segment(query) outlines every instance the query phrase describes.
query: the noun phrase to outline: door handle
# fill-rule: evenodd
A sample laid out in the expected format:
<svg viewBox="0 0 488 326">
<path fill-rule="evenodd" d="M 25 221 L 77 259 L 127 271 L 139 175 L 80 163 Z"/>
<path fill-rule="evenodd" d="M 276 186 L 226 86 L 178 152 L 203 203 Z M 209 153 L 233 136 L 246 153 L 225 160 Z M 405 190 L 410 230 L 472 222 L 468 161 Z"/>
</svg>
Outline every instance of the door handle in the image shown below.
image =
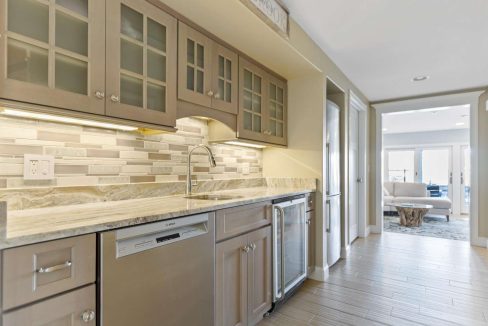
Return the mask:
<svg viewBox="0 0 488 326">
<path fill-rule="evenodd" d="M 329 233 L 330 233 L 331 218 L 330 215 L 331 214 L 330 203 L 331 202 L 328 198 L 328 200 L 326 200 L 327 211 L 326 220 L 326 232 Z"/>
<path fill-rule="evenodd" d="M 453 185 L 451 184 L 453 184 L 453 174 L 454 173 L 450 172 L 449 179 L 449 184 Z"/>
<path fill-rule="evenodd" d="M 464 175 L 462 171 L 461 174 L 461 184 L 464 184 Z"/>
<path fill-rule="evenodd" d="M 281 255 L 280 260 L 281 258 L 281 277 L 280 281 L 281 283 L 281 294 L 280 298 L 283 298 L 285 294 L 285 263 L 284 265 L 285 259 L 285 241 L 284 237 L 285 233 L 285 213 L 283 208 L 279 206 L 274 206 L 278 211 L 281 216 L 280 231 L 281 229 L 281 237 L 280 241 Z"/>
<path fill-rule="evenodd" d="M 358 179 L 357 177 L 357 183 L 363 183 L 363 178 L 359 177 Z"/>
</svg>

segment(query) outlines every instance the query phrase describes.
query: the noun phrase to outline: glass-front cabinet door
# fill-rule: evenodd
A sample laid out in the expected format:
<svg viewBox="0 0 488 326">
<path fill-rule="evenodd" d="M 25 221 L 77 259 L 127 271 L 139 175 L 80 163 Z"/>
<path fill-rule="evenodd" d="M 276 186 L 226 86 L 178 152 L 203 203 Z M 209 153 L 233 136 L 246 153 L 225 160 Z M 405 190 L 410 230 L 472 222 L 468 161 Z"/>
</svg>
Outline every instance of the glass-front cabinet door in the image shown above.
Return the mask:
<svg viewBox="0 0 488 326">
<path fill-rule="evenodd" d="M 0 98 L 8 99 L 91 113 L 104 114 L 105 81 L 104 75 L 105 57 L 105 1 L 95 0 L 0 0 L 0 82 Z"/>
<path fill-rule="evenodd" d="M 276 144 L 285 145 L 287 144 L 287 120 L 286 101 L 287 97 L 286 92 L 286 83 L 283 81 L 272 76 L 269 76 L 267 85 L 268 91 L 266 115 L 266 124 L 264 133 L 265 133 L 267 142 Z"/>
<path fill-rule="evenodd" d="M 212 72 L 211 67 L 212 63 L 211 54 L 213 42 L 204 35 L 179 21 L 178 42 L 178 54 L 179 58 L 178 63 L 178 98 L 185 101 L 207 107 L 211 107 L 212 101 L 214 94 L 212 90 Z"/>
<path fill-rule="evenodd" d="M 107 4 L 107 47 L 106 76 L 107 90 L 106 113 L 110 116 L 160 125 L 174 126 L 176 119 L 176 79 L 177 47 L 176 38 L 177 20 L 146 1 L 128 0 L 109 0 Z"/>
<path fill-rule="evenodd" d="M 224 47 L 217 43 L 214 43 L 212 55 L 213 57 L 213 87 L 212 91 L 213 95 L 212 104 L 212 108 L 234 114 L 237 114 L 238 110 L 238 55 L 234 52 Z"/>
<path fill-rule="evenodd" d="M 263 141 L 264 112 L 263 112 L 266 95 L 265 79 L 266 73 L 261 69 L 241 57 L 239 60 L 239 103 L 238 126 L 238 137 L 258 141 Z"/>
</svg>

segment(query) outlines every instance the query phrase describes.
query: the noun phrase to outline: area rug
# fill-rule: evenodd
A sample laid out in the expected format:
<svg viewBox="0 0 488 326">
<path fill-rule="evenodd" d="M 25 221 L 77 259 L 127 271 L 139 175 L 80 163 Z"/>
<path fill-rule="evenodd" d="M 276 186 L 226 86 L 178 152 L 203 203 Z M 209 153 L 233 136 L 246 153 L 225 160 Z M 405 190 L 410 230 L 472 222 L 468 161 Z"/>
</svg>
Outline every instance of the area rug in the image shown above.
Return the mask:
<svg viewBox="0 0 488 326">
<path fill-rule="evenodd" d="M 440 238 L 468 241 L 469 239 L 469 220 L 453 219 L 449 222 L 447 222 L 445 217 L 426 216 L 421 227 L 406 227 L 399 225 L 399 216 L 384 216 L 384 230 L 387 232 L 391 232 Z"/>
</svg>

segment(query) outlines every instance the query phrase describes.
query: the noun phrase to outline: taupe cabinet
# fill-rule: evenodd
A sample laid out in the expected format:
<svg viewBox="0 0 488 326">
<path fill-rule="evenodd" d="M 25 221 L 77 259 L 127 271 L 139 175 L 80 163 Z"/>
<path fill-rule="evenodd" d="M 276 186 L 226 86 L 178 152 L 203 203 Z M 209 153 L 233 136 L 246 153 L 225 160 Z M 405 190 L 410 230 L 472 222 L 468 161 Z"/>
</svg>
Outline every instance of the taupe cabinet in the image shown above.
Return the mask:
<svg viewBox="0 0 488 326">
<path fill-rule="evenodd" d="M 176 114 L 176 32 L 176 19 L 145 1 L 129 0 L 0 0 L 0 33 L 3 37 L 0 41 L 0 97 L 15 100 L 54 107 L 174 127 Z"/>
<path fill-rule="evenodd" d="M 287 123 L 286 82 L 277 78 L 256 65 L 241 57 L 239 60 L 239 78 L 240 76 L 239 88 L 238 138 L 246 139 L 282 145 L 287 145 Z"/>
<path fill-rule="evenodd" d="M 219 44 L 201 33 L 179 21 L 178 42 L 178 98 L 184 101 L 210 108 L 234 114 L 237 114 L 238 82 L 238 55 L 229 49 Z"/>
<path fill-rule="evenodd" d="M 234 237 L 217 243 L 216 248 L 216 326 L 256 325 L 267 311 L 271 309 L 272 299 L 272 255 L 271 212 L 271 203 L 264 202 L 255 204 L 236 207 L 223 210 L 217 212 L 217 240 L 227 237 L 234 236 Z"/>
</svg>

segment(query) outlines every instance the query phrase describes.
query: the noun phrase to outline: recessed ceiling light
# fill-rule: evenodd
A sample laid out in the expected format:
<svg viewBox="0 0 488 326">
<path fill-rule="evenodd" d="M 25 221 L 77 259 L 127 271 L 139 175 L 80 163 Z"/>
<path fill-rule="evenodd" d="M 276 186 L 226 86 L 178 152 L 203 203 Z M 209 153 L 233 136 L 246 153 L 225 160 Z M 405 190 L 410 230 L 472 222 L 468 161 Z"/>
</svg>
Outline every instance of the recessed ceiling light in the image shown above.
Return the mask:
<svg viewBox="0 0 488 326">
<path fill-rule="evenodd" d="M 416 76 L 411 80 L 415 82 L 424 81 L 430 78 L 428 77 L 430 76 L 424 75 L 420 75 L 422 76 Z"/>
<path fill-rule="evenodd" d="M 463 122 L 459 122 L 455 124 L 457 125 L 455 126 L 462 126 L 466 124 Z"/>
</svg>

